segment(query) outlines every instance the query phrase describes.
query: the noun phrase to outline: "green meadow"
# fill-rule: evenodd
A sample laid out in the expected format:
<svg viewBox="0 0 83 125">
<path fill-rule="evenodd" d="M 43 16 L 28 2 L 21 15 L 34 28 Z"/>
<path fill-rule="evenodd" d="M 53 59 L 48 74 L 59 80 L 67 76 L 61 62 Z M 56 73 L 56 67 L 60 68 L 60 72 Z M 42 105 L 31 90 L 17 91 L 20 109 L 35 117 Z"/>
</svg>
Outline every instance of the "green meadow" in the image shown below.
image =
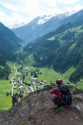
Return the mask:
<svg viewBox="0 0 83 125">
<path fill-rule="evenodd" d="M 12 85 L 11 84 L 9 80 L 8 81 L 4 80 L 0 80 L 0 110 L 5 109 L 9 109 L 12 105 L 11 100 L 11 96 L 7 96 L 6 93 L 7 90 L 11 90 Z"/>
</svg>

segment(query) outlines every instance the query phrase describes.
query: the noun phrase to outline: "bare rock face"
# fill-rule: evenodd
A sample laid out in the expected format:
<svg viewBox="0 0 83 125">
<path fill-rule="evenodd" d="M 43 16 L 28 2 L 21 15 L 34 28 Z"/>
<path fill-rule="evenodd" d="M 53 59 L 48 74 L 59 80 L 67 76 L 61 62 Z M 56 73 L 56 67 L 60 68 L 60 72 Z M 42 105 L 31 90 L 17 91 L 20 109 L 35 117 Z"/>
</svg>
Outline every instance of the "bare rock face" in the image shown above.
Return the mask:
<svg viewBox="0 0 83 125">
<path fill-rule="evenodd" d="M 48 95 L 49 91 L 47 90 L 45 91 L 41 90 L 43 91 L 33 93 L 31 94 L 27 97 L 12 108 L 8 111 L 4 113 L 1 113 L 0 116 L 0 125 L 83 125 L 83 112 L 81 112 L 75 108 L 74 107 L 78 106 L 82 111 L 83 109 L 83 100 L 79 101 L 78 99 L 74 98 L 73 102 L 73 106 L 69 107 L 61 107 L 60 109 L 56 110 L 55 111 L 55 106 L 54 104 L 50 99 Z"/>
</svg>

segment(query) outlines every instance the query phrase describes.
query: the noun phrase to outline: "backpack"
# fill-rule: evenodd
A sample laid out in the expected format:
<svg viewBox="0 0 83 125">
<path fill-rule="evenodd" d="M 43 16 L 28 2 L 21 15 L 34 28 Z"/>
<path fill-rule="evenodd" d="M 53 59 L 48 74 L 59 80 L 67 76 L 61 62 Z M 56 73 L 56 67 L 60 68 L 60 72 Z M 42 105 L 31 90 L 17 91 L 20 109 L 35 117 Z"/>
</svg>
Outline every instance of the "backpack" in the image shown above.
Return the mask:
<svg viewBox="0 0 83 125">
<path fill-rule="evenodd" d="M 67 105 L 71 105 L 72 101 L 72 96 L 70 91 L 68 87 L 69 86 L 63 85 L 59 87 L 60 90 L 62 94 L 62 105 L 65 105 L 63 106 Z"/>
</svg>

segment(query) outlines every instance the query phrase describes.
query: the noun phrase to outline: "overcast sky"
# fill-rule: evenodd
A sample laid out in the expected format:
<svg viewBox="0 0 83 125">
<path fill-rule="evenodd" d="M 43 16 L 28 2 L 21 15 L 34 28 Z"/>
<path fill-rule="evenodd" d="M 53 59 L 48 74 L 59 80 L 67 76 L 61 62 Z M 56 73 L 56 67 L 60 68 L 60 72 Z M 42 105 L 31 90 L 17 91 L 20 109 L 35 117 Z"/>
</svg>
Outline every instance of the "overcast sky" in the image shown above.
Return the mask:
<svg viewBox="0 0 83 125">
<path fill-rule="evenodd" d="M 29 22 L 36 17 L 40 15 L 48 15 L 56 13 L 58 14 L 60 13 L 69 12 L 74 10 L 77 11 L 83 9 L 83 0 L 0 0 L 0 23 L 1 21 L 4 25 L 9 26 L 16 24 L 24 23 L 28 23 Z"/>
</svg>

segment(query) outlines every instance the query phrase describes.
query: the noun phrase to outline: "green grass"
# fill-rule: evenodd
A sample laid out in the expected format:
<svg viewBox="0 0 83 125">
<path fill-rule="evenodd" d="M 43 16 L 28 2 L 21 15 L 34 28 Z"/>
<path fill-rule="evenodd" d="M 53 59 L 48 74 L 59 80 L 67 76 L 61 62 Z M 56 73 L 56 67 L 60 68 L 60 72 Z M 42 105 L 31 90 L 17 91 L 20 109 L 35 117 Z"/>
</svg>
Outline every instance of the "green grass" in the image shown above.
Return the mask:
<svg viewBox="0 0 83 125">
<path fill-rule="evenodd" d="M 45 82 L 46 80 L 48 85 L 50 82 L 51 81 L 55 82 L 55 78 L 56 79 L 60 78 L 60 75 L 55 72 L 54 70 L 47 68 L 39 68 L 39 69 L 42 73 L 43 74 L 39 74 L 37 80 L 38 78 L 38 81 L 44 80 Z M 24 81 L 27 82 L 31 83 L 30 82 L 31 78 L 30 74 L 28 74 L 25 79 Z M 29 67 L 29 69 L 35 69 L 37 68 Z"/>
<path fill-rule="evenodd" d="M 74 67 L 72 67 L 64 73 L 63 74 L 55 72 L 53 69 L 47 68 L 39 68 L 39 70 L 43 73 L 40 75 L 38 75 L 38 79 L 37 77 L 38 81 L 45 80 L 43 81 L 47 81 L 47 85 L 48 83 L 49 85 L 51 80 L 54 84 L 57 78 L 58 79 L 62 79 L 63 81 L 63 83 L 65 83 L 69 82 L 69 77 L 72 72 L 74 72 L 75 68 L 74 70 Z M 83 90 L 83 80 L 82 78 L 79 82 L 75 83 L 71 83 L 71 85 L 75 86 L 79 89 Z M 28 76 L 27 75 L 24 81 L 30 83 L 31 77 L 29 73 Z M 35 69 L 37 68 L 29 67 L 29 69 Z"/>
<path fill-rule="evenodd" d="M 6 90 L 11 90 L 11 85 L 10 81 L 2 80 L 0 80 L 0 110 L 10 108 L 12 104 L 11 101 L 11 96 L 9 95 L 8 97 L 6 94 Z"/>
<path fill-rule="evenodd" d="M 12 104 L 12 99 L 11 95 L 8 95 L 7 97 L 6 92 L 7 90 L 11 91 L 12 87 L 12 83 L 11 85 L 10 81 L 15 72 L 14 65 L 14 63 L 10 62 L 8 62 L 9 67 L 10 65 L 11 70 L 10 77 L 9 75 L 9 80 L 0 80 L 0 112 L 2 112 L 10 108 L 11 108 Z"/>
</svg>

